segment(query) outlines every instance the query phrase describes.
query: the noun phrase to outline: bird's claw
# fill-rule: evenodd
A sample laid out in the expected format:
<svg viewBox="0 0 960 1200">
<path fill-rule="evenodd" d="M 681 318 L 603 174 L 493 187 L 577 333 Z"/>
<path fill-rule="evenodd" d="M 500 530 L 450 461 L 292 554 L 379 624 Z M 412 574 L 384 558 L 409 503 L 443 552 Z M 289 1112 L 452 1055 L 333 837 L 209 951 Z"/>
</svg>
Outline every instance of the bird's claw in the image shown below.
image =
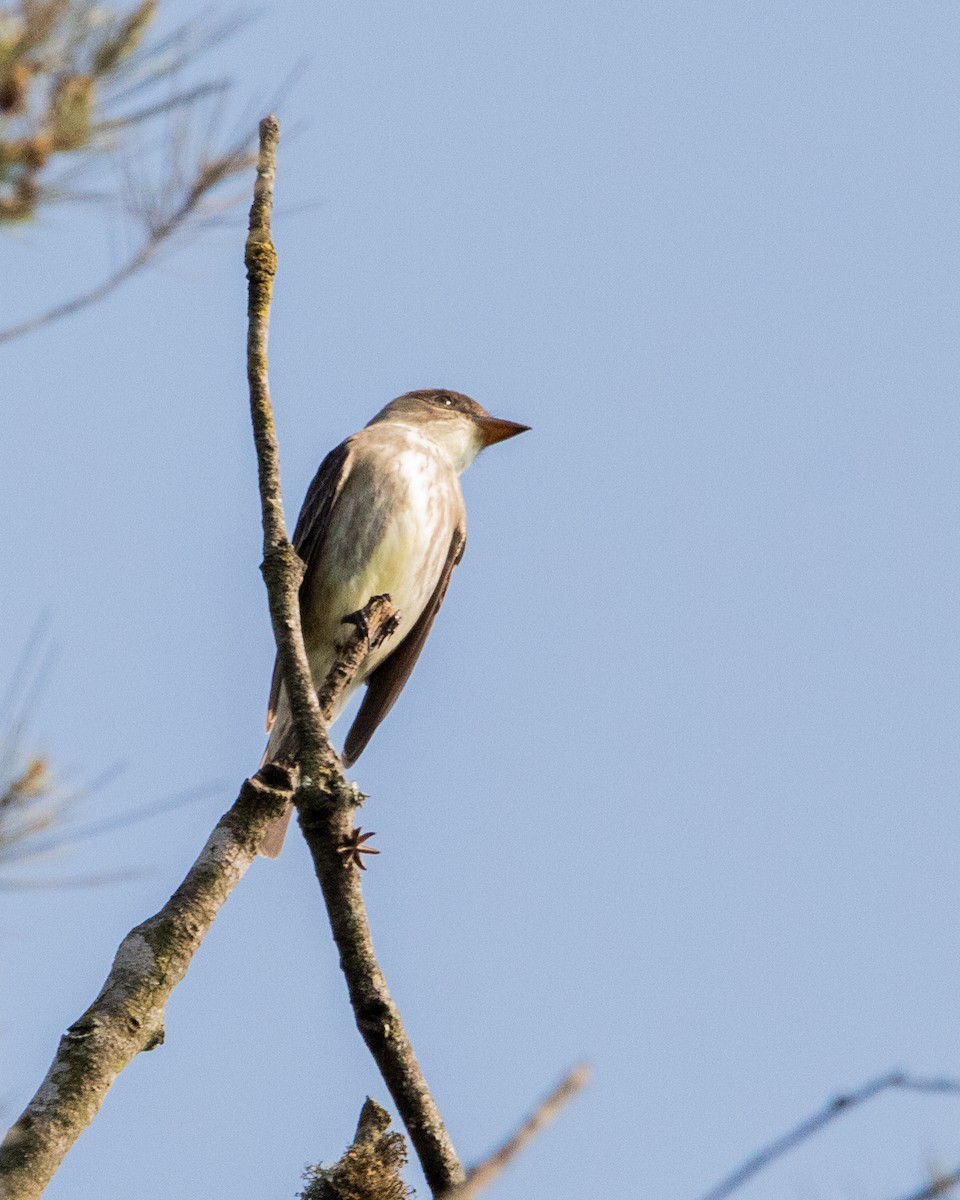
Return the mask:
<svg viewBox="0 0 960 1200">
<path fill-rule="evenodd" d="M 354 625 L 372 649 L 380 645 L 395 632 L 400 622 L 400 612 L 394 612 L 381 624 L 375 635 L 371 637 L 370 625 L 367 613 L 373 606 L 381 603 L 391 605 L 391 596 L 387 593 L 380 595 L 372 596 L 364 608 L 347 615 L 342 619 L 342 623 L 348 623 Z"/>
</svg>

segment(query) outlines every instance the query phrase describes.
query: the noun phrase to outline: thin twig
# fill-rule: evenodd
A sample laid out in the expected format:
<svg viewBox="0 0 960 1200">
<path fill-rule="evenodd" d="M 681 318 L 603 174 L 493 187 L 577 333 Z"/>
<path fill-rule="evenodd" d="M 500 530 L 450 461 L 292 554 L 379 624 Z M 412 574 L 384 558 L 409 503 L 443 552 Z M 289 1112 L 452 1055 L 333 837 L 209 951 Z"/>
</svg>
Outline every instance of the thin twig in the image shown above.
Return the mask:
<svg viewBox="0 0 960 1200">
<path fill-rule="evenodd" d="M 589 1079 L 589 1068 L 582 1064 L 571 1070 L 561 1082 L 540 1104 L 521 1126 L 494 1153 L 471 1169 L 465 1182 L 444 1194 L 441 1200 L 473 1200 L 483 1192 L 524 1149 L 537 1136 L 557 1117 L 560 1111 L 572 1097 L 585 1087 Z"/>
<path fill-rule="evenodd" d="M 179 233 L 198 212 L 209 193 L 225 179 L 235 174 L 251 161 L 245 149 L 237 148 L 210 164 L 203 164 L 177 207 L 163 218 L 150 225 L 147 237 L 137 251 L 125 264 L 109 275 L 96 286 L 27 319 L 0 331 L 0 344 L 14 340 L 97 303 L 152 263 L 175 235 Z"/>
<path fill-rule="evenodd" d="M 30 843 L 28 858 L 34 858 L 65 847 L 73 847 L 76 843 L 151 820 L 210 797 L 216 791 L 213 783 L 190 788 L 162 799 L 141 804 L 130 810 L 71 828 L 66 828 L 43 839 L 36 839 Z"/>
<path fill-rule="evenodd" d="M 95 1117 L 114 1079 L 140 1053 L 162 1043 L 165 1005 L 222 906 L 255 857 L 264 832 L 291 800 L 290 791 L 278 790 L 259 777 L 245 781 L 235 804 L 220 820 L 183 882 L 163 908 L 128 934 L 120 946 L 104 986 L 92 1005 L 61 1039 L 46 1079 L 0 1146 L 0 1194 L 4 1200 L 37 1200 L 74 1142 Z M 357 654 L 357 644 L 366 645 L 366 632 L 359 628 L 347 640 L 343 653 L 353 659 Z"/>
<path fill-rule="evenodd" d="M 127 129 L 134 125 L 169 113 L 175 109 L 187 107 L 206 97 L 223 93 L 231 86 L 229 80 L 216 80 L 200 84 L 167 98 L 148 105 L 141 109 L 114 117 L 105 117 L 92 128 L 97 135 L 119 129 Z"/>
<path fill-rule="evenodd" d="M 121 944 L 103 989 L 83 1016 L 62 1037 L 46 1079 L 0 1146 L 0 1192 L 5 1200 L 37 1200 L 76 1139 L 94 1119 L 113 1081 L 137 1054 L 162 1044 L 164 1007 L 223 904 L 255 857 L 264 833 L 290 799 L 289 792 L 272 788 L 261 778 L 246 780 L 233 807 L 223 816 L 177 891 L 158 913 L 131 931 Z M 318 868 L 359 1026 L 382 1071 L 435 1193 L 462 1181 L 463 1173 L 418 1066 L 374 955 L 355 869 L 345 868 L 336 848 L 350 831 L 357 792 L 345 782 L 321 724 L 301 719 L 311 711 L 309 704 L 293 711 L 305 743 L 301 761 L 317 763 L 324 781 L 302 789 L 296 796 L 315 860 L 324 859 Z M 278 650 L 301 637 L 296 598 L 300 571 L 274 577 L 268 565 L 270 555 L 287 545 L 279 496 L 279 473 L 268 393 L 262 391 L 258 443 L 266 543 L 265 572 L 271 597 L 285 582 L 293 596 L 289 630 L 282 619 Z M 258 177 L 261 220 L 251 221 L 252 259 L 270 262 L 256 236 L 266 230 L 269 245 L 270 128 L 268 124 L 266 155 Z M 265 383 L 266 320 L 269 312 L 269 287 L 250 308 L 257 328 L 251 339 L 251 363 L 260 365 Z M 368 632 L 359 628 L 343 649 L 353 658 Z M 312 706 L 318 704 L 308 685 Z"/>
<path fill-rule="evenodd" d="M 316 694 L 324 734 L 333 717 L 339 697 L 356 675 L 369 653 L 393 635 L 399 626 L 401 618 L 393 607 L 390 596 L 385 594 L 371 597 L 361 612 L 351 614 L 343 623 L 355 623 L 360 636 L 351 638 L 341 650 L 324 683 Z M 294 724 L 284 736 L 272 760 L 285 765 L 298 762 L 300 741 L 297 728 Z"/>
<path fill-rule="evenodd" d="M 872 1099 L 882 1092 L 894 1090 L 942 1094 L 960 1094 L 960 1081 L 947 1078 L 921 1078 L 894 1071 L 867 1082 L 850 1092 L 836 1096 L 821 1109 L 784 1134 L 753 1154 L 719 1183 L 702 1196 L 700 1200 L 723 1200 L 772 1163 L 852 1109 Z"/>
<path fill-rule="evenodd" d="M 323 895 L 359 1030 L 376 1062 L 403 1119 L 431 1190 L 438 1196 L 464 1180 L 464 1172 L 422 1072 L 375 955 L 357 871 L 337 851 L 352 834 L 359 792 L 347 783 L 327 737 L 303 644 L 298 594 L 304 566 L 287 539 L 280 491 L 279 458 L 267 376 L 267 346 L 269 311 L 277 259 L 269 230 L 280 123 L 268 116 L 260 125 L 260 156 L 246 252 L 249 286 L 248 375 L 264 527 L 264 573 L 282 673 L 298 738 L 301 785 L 294 798 Z"/>
<path fill-rule="evenodd" d="M 58 320 L 78 312 L 100 301 L 151 262 L 160 248 L 160 243 L 151 236 L 127 263 L 94 287 L 29 318 L 0 331 L 0 345 L 30 333 Z"/>
<path fill-rule="evenodd" d="M 280 122 L 272 114 L 260 122 L 260 150 L 245 253 L 248 282 L 248 317 L 247 368 L 251 414 L 256 449 L 262 513 L 264 559 L 261 568 L 264 577 L 282 675 L 301 742 L 301 766 L 306 775 L 315 777 L 323 765 L 332 766 L 336 761 L 323 730 L 321 715 L 310 671 L 300 625 L 299 592 L 304 566 L 287 538 L 280 483 L 279 455 L 268 380 L 267 359 L 271 299 L 277 262 L 270 226 Z"/>
<path fill-rule="evenodd" d="M 328 724 L 332 718 L 338 699 L 348 682 L 356 676 L 367 654 L 385 642 L 395 633 L 400 621 L 388 594 L 372 596 L 361 612 L 351 614 L 344 620 L 344 624 L 354 624 L 364 636 L 352 642 L 357 648 L 351 656 L 341 651 L 337 661 L 317 695 L 318 703 L 324 723 Z"/>
<path fill-rule="evenodd" d="M 140 871 L 120 871 L 116 872 L 84 876 L 68 876 L 43 879 L 0 879 L 0 892 L 13 892 L 20 893 L 32 891 L 83 889 L 114 885 L 131 881 L 140 877 Z"/>
<path fill-rule="evenodd" d="M 898 1200 L 934 1200 L 947 1195 L 960 1183 L 960 1167 L 946 1174 L 936 1173 L 929 1183 L 917 1190 L 898 1198 Z"/>
</svg>

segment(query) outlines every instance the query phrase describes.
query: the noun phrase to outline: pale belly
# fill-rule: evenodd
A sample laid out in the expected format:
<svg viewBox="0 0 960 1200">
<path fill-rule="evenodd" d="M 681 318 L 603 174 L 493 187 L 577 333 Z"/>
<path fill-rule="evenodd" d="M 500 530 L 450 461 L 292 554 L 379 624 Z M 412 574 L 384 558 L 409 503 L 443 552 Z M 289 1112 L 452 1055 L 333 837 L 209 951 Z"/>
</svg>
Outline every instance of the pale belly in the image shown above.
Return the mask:
<svg viewBox="0 0 960 1200">
<path fill-rule="evenodd" d="M 361 460 L 348 479 L 337 502 L 322 560 L 316 567 L 305 613 L 308 655 L 314 680 L 319 684 L 332 666 L 338 646 L 349 636 L 352 626 L 343 624 L 342 617 L 361 609 L 373 595 L 389 594 L 400 615 L 400 626 L 393 638 L 367 656 L 350 691 L 354 691 L 413 628 L 437 586 L 455 529 L 463 520 L 463 501 L 456 472 L 426 439 L 411 438 L 393 458 L 386 476 Z"/>
</svg>

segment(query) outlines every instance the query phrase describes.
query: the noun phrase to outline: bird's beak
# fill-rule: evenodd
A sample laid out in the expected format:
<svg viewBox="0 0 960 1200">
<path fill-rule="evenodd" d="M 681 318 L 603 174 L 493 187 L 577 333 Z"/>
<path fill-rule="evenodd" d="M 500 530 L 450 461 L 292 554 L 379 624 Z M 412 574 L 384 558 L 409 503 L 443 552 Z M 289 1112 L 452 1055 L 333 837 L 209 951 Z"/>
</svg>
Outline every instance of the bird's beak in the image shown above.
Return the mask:
<svg viewBox="0 0 960 1200">
<path fill-rule="evenodd" d="M 487 415 L 477 418 L 477 424 L 479 428 L 483 447 L 485 448 L 529 430 L 529 426 L 507 420 Z"/>
</svg>

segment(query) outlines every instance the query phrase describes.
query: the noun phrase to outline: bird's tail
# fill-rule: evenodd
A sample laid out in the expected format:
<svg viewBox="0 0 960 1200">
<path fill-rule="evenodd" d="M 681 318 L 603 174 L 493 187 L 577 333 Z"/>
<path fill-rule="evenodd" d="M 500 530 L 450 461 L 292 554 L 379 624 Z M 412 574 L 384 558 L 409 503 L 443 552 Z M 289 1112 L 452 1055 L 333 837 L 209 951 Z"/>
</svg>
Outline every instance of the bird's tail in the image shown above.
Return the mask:
<svg viewBox="0 0 960 1200">
<path fill-rule="evenodd" d="M 281 815 L 268 826 L 259 848 L 259 853 L 263 856 L 273 859 L 277 858 L 281 851 L 293 809 L 292 803 L 288 803 Z"/>
<path fill-rule="evenodd" d="M 285 744 L 292 729 L 292 720 L 286 698 L 285 690 L 281 690 L 276 712 L 273 716 L 267 744 L 260 762 L 260 768 L 280 757 L 284 758 Z M 259 849 L 261 855 L 275 859 L 281 851 L 293 806 L 289 805 L 284 812 L 269 826 Z M 343 761 L 345 766 L 350 766 L 360 754 L 373 731 L 372 727 L 355 745 L 348 745 L 344 752 Z M 341 693 L 334 710 L 333 719 L 338 715 L 357 686 L 355 682 Z M 290 752 L 288 744 L 285 751 Z"/>
<path fill-rule="evenodd" d="M 281 852 L 294 805 L 288 804 L 283 811 L 267 828 L 259 848 L 259 854 L 272 859 L 277 858 Z M 274 719 L 263 755 L 259 764 L 260 768 L 273 761 L 290 727 L 289 719 L 284 720 L 279 714 Z"/>
</svg>

